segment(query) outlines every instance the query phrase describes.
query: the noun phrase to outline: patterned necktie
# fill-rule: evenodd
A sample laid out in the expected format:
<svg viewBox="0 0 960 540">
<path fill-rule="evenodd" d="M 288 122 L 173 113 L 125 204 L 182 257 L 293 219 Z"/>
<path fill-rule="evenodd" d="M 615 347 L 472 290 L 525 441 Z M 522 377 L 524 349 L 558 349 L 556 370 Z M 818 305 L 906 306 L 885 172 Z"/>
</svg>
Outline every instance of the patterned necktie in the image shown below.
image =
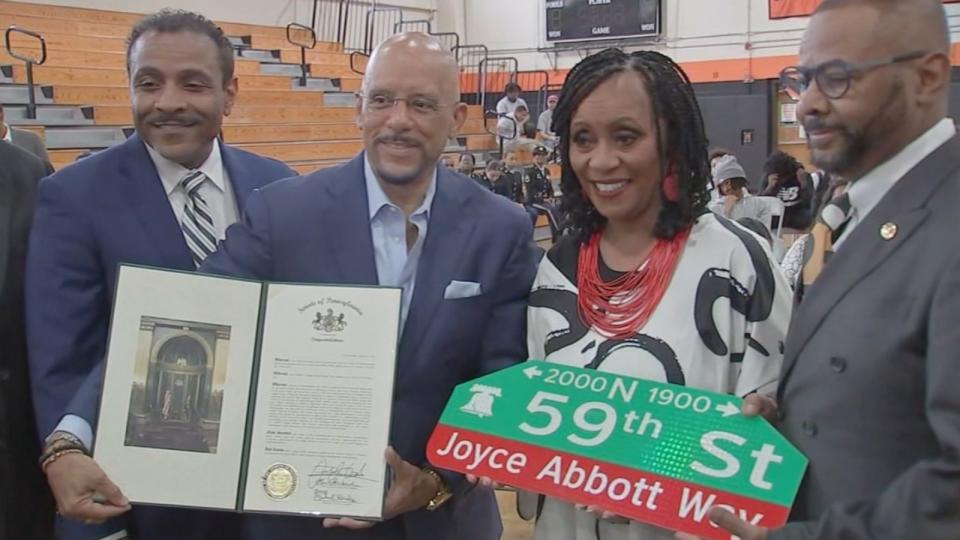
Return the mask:
<svg viewBox="0 0 960 540">
<path fill-rule="evenodd" d="M 212 215 L 209 207 L 198 191 L 201 186 L 208 178 L 202 171 L 192 171 L 180 182 L 187 195 L 187 201 L 185 205 L 181 225 L 187 245 L 191 252 L 195 264 L 198 268 L 208 255 L 215 251 L 217 242 Z"/>
<path fill-rule="evenodd" d="M 831 231 L 831 243 L 835 243 L 843 233 L 849 223 L 852 216 L 853 207 L 850 200 L 849 193 L 845 192 L 830 201 L 822 210 L 820 216 L 821 220 Z"/>
<path fill-rule="evenodd" d="M 850 199 L 849 194 L 845 192 L 829 201 L 821 211 L 819 221 L 814 226 L 807 241 L 804 258 L 805 262 L 802 273 L 802 282 L 804 286 L 809 286 L 814 282 L 833 253 L 834 244 L 844 231 L 849 223 L 853 213 L 853 209 Z"/>
</svg>

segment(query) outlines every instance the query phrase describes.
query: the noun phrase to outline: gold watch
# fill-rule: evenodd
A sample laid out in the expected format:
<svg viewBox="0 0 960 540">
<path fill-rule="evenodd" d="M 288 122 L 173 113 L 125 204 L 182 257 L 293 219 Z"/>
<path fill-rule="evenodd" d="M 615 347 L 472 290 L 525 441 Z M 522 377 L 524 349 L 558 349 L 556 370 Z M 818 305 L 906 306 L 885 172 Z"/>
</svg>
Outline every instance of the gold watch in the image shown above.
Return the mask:
<svg viewBox="0 0 960 540">
<path fill-rule="evenodd" d="M 438 490 L 427 504 L 425 508 L 429 511 L 434 511 L 439 508 L 452 497 L 452 493 L 443 479 L 436 471 L 428 467 L 424 467 L 422 471 L 432 477 L 438 484 Z"/>
</svg>

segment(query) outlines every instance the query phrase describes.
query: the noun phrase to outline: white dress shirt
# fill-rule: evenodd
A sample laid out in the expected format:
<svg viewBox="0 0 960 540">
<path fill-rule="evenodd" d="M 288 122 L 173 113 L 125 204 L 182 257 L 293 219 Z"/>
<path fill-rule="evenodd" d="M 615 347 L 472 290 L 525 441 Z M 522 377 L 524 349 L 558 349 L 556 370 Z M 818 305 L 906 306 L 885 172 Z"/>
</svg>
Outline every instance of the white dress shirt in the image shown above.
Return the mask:
<svg viewBox="0 0 960 540">
<path fill-rule="evenodd" d="M 223 163 L 219 144 L 215 143 L 209 156 L 197 170 L 203 171 L 210 180 L 202 184 L 198 191 L 209 207 L 213 216 L 215 234 L 219 240 L 223 239 L 227 228 L 238 220 L 237 203 L 233 192 L 228 173 Z M 161 155 L 146 143 L 147 150 L 163 185 L 169 202 L 178 222 L 182 222 L 187 195 L 180 182 L 191 171 Z M 54 431 L 66 431 L 79 438 L 87 448 L 92 448 L 93 434 L 90 424 L 84 419 L 75 415 L 65 415 Z"/>
<path fill-rule="evenodd" d="M 436 167 L 423 201 L 411 214 L 408 219 L 401 208 L 391 202 L 382 188 L 365 154 L 364 155 L 364 171 L 369 209 L 369 214 L 378 280 L 381 286 L 402 287 L 401 320 L 401 332 L 405 323 L 414 291 L 419 261 L 428 228 L 430 212 L 436 191 L 437 179 Z M 407 249 L 406 233 L 408 220 L 418 231 L 417 240 L 411 249 Z"/>
<path fill-rule="evenodd" d="M 519 97 L 514 101 L 510 101 L 508 97 L 505 96 L 498 101 L 496 108 L 497 112 L 502 115 L 507 114 L 511 114 L 515 112 L 517 108 L 521 105 L 529 111 L 527 104 L 523 98 Z"/>
<path fill-rule="evenodd" d="M 203 183 L 198 192 L 210 208 L 216 237 L 221 241 L 224 237 L 227 227 L 238 220 L 238 208 L 229 179 L 228 173 L 223 163 L 219 144 L 215 143 L 209 156 L 197 170 L 201 171 L 211 180 Z M 145 145 L 158 173 L 178 223 L 182 223 L 185 206 L 187 202 L 187 194 L 180 182 L 193 171 L 162 156 L 149 145 Z"/>
<path fill-rule="evenodd" d="M 908 145 L 904 149 L 884 163 L 876 167 L 860 178 L 853 182 L 847 191 L 849 195 L 852 208 L 851 217 L 842 234 L 833 247 L 835 252 L 842 245 L 859 223 L 863 221 L 869 213 L 901 178 L 942 145 L 956 135 L 956 127 L 951 119 L 945 118 Z"/>
</svg>

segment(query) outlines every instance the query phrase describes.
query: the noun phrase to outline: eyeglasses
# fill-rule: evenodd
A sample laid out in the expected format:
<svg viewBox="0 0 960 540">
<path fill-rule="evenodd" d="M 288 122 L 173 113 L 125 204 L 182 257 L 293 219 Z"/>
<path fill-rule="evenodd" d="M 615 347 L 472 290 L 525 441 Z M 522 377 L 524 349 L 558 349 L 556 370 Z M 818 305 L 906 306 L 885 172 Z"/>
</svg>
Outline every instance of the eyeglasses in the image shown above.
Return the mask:
<svg viewBox="0 0 960 540">
<path fill-rule="evenodd" d="M 446 106 L 435 99 L 424 97 L 403 98 L 384 93 L 379 93 L 368 95 L 357 93 L 356 96 L 362 99 L 368 111 L 375 113 L 384 113 L 394 108 L 397 102 L 403 101 L 414 114 L 424 117 L 428 117 L 438 114 L 442 108 Z"/>
<path fill-rule="evenodd" d="M 799 100 L 802 93 L 808 89 L 812 81 L 815 81 L 821 93 L 829 99 L 841 99 L 849 90 L 854 78 L 872 69 L 894 64 L 918 59 L 929 53 L 923 51 L 915 52 L 887 59 L 860 64 L 852 64 L 842 60 L 832 60 L 813 67 L 793 66 L 785 68 L 780 74 L 779 79 L 781 86 L 792 99 Z"/>
</svg>

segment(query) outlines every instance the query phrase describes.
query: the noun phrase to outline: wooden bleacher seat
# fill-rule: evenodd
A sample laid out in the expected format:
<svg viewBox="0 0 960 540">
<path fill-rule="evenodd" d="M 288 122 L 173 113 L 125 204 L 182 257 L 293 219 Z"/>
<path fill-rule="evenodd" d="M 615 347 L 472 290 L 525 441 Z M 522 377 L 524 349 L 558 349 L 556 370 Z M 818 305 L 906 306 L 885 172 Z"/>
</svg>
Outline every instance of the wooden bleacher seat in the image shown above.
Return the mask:
<svg viewBox="0 0 960 540">
<path fill-rule="evenodd" d="M 126 85 L 114 86 L 58 85 L 53 88 L 54 103 L 65 105 L 72 105 L 79 104 L 96 106 L 101 105 L 130 105 L 129 89 Z M 244 89 L 237 96 L 236 106 L 242 108 L 246 106 L 281 106 L 304 107 L 322 107 L 324 103 L 324 96 L 322 92 L 314 91 L 260 90 Z"/>
<path fill-rule="evenodd" d="M 131 28 L 144 15 L 116 13 L 121 20 L 102 18 L 103 11 L 55 6 L 49 6 L 49 10 L 35 4 L 12 2 L 3 2 L 0 6 L 0 13 L 11 17 L 16 16 L 15 24 L 41 32 L 47 32 L 93 36 L 126 38 Z M 217 23 L 227 35 L 240 36 L 254 36 L 259 38 L 280 39 L 286 44 L 286 29 L 282 27 L 273 27 L 235 23 Z M 334 50 L 333 44 L 324 44 L 324 50 Z M 86 17 L 78 17 L 77 14 L 86 14 Z"/>
<path fill-rule="evenodd" d="M 67 18 L 78 20 L 104 22 L 131 26 L 143 16 L 139 14 L 82 8 L 76 8 L 43 4 L 36 4 L 25 2 L 17 2 L 2 0 L 0 4 L 0 14 L 10 16 L 26 16 L 52 18 Z"/>
<path fill-rule="evenodd" d="M 47 85 L 66 84 L 71 85 L 124 86 L 128 84 L 126 71 L 122 69 L 101 69 L 82 67 L 61 67 L 42 65 L 34 67 L 34 80 L 36 84 Z M 237 72 L 242 87 L 258 89 L 290 89 L 292 85 L 291 77 L 274 75 L 246 74 Z M 27 80 L 26 68 L 21 64 L 12 66 L 13 82 L 19 84 L 26 84 Z"/>
<path fill-rule="evenodd" d="M 262 155 L 270 157 L 286 162 L 317 160 L 338 160 L 342 161 L 352 158 L 364 148 L 361 140 L 349 140 L 347 141 L 311 141 L 288 143 L 251 143 L 235 145 L 241 148 Z"/>
<path fill-rule="evenodd" d="M 353 121 L 344 123 L 308 123 L 300 124 L 288 123 L 245 125 L 226 125 L 223 129 L 223 139 L 230 144 L 249 142 L 260 142 L 266 140 L 278 142 L 292 142 L 326 140 L 358 140 L 361 136 L 359 129 Z"/>
<path fill-rule="evenodd" d="M 66 34 L 51 32 L 42 32 L 48 51 L 73 49 L 112 52 L 125 52 L 126 38 L 109 38 L 97 36 Z M 16 33 L 11 35 L 11 46 L 17 49 L 37 49 L 38 45 L 36 40 Z M 9 24 L 17 24 L 17 17 L 9 20 Z M 24 24 L 23 27 L 29 29 Z"/>
<path fill-rule="evenodd" d="M 224 125 L 243 124 L 268 124 L 304 122 L 345 122 L 352 121 L 356 115 L 353 108 L 313 107 L 270 107 L 248 106 L 235 109 L 232 114 L 224 119 Z M 97 125 L 133 125 L 132 111 L 129 106 L 96 106 L 94 110 L 94 119 Z"/>
<path fill-rule="evenodd" d="M 288 42 L 285 35 L 278 36 L 256 35 L 252 35 L 250 42 L 251 47 L 256 49 L 281 50 L 295 51 L 299 54 L 301 48 Z M 319 52 L 338 52 L 342 53 L 342 45 L 338 43 L 322 42 L 318 42 L 312 50 Z"/>
<path fill-rule="evenodd" d="M 350 66 L 350 62 L 349 55 L 338 51 L 334 52 L 313 50 L 306 50 L 306 59 L 307 63 L 312 64 Z M 301 60 L 300 49 L 282 49 L 280 55 L 281 62 L 295 64 L 299 64 Z M 365 60 L 361 63 L 359 59 L 355 61 L 359 70 L 365 64 Z"/>
<path fill-rule="evenodd" d="M 499 150 L 498 144 L 495 136 L 487 133 L 471 135 L 467 136 L 467 149 L 473 151 Z M 482 119 L 479 123 L 479 129 L 464 130 L 465 133 L 475 133 L 479 131 L 484 131 Z"/>
<path fill-rule="evenodd" d="M 306 52 L 311 78 L 330 81 L 314 88 L 296 88 L 295 66 L 300 60 L 300 49 L 286 41 L 286 28 L 232 23 L 217 23 L 229 37 L 266 52 L 255 59 L 237 57 L 235 66 L 241 89 L 232 114 L 224 122 L 223 135 L 227 142 L 285 161 L 301 173 L 339 163 L 355 155 L 362 148 L 361 133 L 356 126 L 353 99 L 342 94 L 359 91 L 363 77 L 351 69 L 350 57 L 338 43 L 321 43 Z M 47 44 L 47 63 L 34 69 L 41 107 L 78 107 L 76 121 L 60 122 L 60 113 L 46 116 L 49 130 L 42 124 L 25 126 L 49 138 L 51 158 L 57 168 L 71 164 L 79 154 L 121 141 L 132 125 L 126 69 L 126 36 L 142 14 L 117 12 L 0 0 L 0 19 L 43 34 Z M 485 130 L 481 106 L 471 106 L 459 141 L 474 152 L 496 149 L 496 141 Z M 22 62 L 1 51 L 0 65 L 15 84 L 24 84 L 27 78 Z M 14 33 L 12 44 L 19 51 L 40 53 L 35 40 Z M 99 130 L 93 140 L 104 141 L 101 147 L 94 144 L 87 148 L 70 147 L 88 139 L 72 130 Z M 367 58 L 354 57 L 355 67 L 362 70 Z M 325 92 L 335 91 L 336 98 L 326 105 Z M 271 57 L 286 67 L 269 62 Z"/>
<path fill-rule="evenodd" d="M 287 162 L 320 161 L 342 161 L 350 158 L 357 154 L 362 148 L 362 142 L 358 140 L 348 140 L 346 141 L 311 141 L 292 143 L 252 143 L 234 144 L 234 146 L 265 156 Z M 79 149 L 71 150 L 49 150 L 51 160 L 58 163 L 68 163 L 73 161 L 85 150 Z"/>
</svg>

